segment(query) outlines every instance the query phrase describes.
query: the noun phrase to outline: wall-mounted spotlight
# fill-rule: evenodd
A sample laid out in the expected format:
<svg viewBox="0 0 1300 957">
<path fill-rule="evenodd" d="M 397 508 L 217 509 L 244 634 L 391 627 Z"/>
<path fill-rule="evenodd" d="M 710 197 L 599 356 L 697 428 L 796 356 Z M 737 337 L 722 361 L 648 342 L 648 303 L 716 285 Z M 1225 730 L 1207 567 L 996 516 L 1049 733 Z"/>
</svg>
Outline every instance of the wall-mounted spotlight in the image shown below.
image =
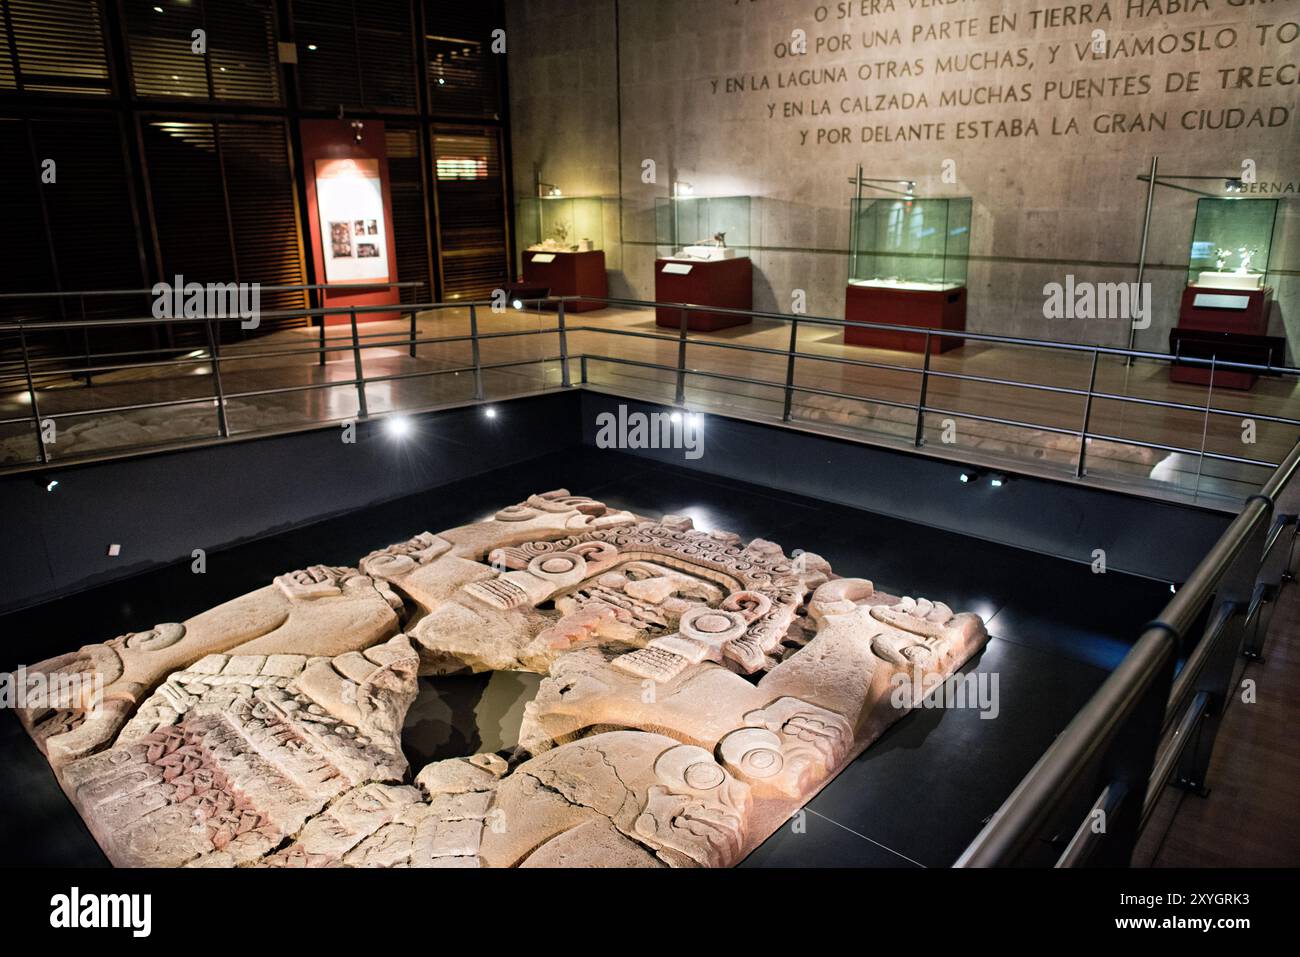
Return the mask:
<svg viewBox="0 0 1300 957">
<path fill-rule="evenodd" d="M 513 308 L 518 311 L 522 311 L 524 307 L 524 303 L 519 299 L 513 299 L 512 304 Z"/>
<path fill-rule="evenodd" d="M 695 192 L 695 188 L 692 183 L 681 181 L 676 181 L 673 185 L 673 194 L 674 198 L 688 198 L 694 196 Z"/>
<path fill-rule="evenodd" d="M 963 484 L 974 484 L 982 477 L 983 473 L 981 470 L 970 468 L 963 469 L 959 475 L 959 481 Z"/>
<path fill-rule="evenodd" d="M 1244 191 L 1244 182 L 1239 178 L 1227 178 L 1224 183 L 1224 188 L 1226 192 L 1240 192 Z"/>
<path fill-rule="evenodd" d="M 493 406 L 489 406 L 484 409 L 484 414 L 486 418 L 491 419 L 495 419 L 497 416 L 497 411 Z"/>
<path fill-rule="evenodd" d="M 1001 473 L 992 473 L 990 476 L 990 485 L 994 488 L 1001 488 L 1009 481 L 1008 476 Z"/>
<path fill-rule="evenodd" d="M 37 478 L 37 484 L 41 486 L 46 493 L 52 493 L 58 488 L 60 484 L 59 480 L 53 478 L 47 475 L 42 475 Z"/>
<path fill-rule="evenodd" d="M 561 189 L 555 184 L 543 182 L 537 181 L 538 196 L 541 198 L 560 198 L 563 194 Z"/>
<path fill-rule="evenodd" d="M 351 127 L 353 131 L 355 142 L 360 143 L 362 142 L 364 127 L 364 122 L 360 120 L 353 120 L 351 123 Z"/>
</svg>

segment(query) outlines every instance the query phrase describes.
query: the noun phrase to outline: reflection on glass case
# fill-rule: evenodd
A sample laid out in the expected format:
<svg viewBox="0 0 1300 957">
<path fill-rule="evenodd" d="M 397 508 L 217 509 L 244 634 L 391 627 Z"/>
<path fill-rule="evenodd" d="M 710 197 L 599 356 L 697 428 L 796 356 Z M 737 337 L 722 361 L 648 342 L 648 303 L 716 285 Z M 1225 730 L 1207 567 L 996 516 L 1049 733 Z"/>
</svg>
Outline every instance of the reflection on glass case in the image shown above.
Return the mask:
<svg viewBox="0 0 1300 957">
<path fill-rule="evenodd" d="M 1197 203 L 1190 257 L 1188 283 L 1199 287 L 1244 290 L 1260 289 L 1265 285 L 1278 207 L 1278 200 L 1224 198 L 1201 198 Z"/>
<path fill-rule="evenodd" d="M 520 237 L 529 242 L 528 250 L 555 252 L 587 252 L 601 249 L 603 241 L 603 200 L 598 197 L 543 197 L 522 200 L 519 207 L 518 228 Z"/>
<path fill-rule="evenodd" d="M 729 197 L 685 197 L 661 198 L 656 201 L 656 228 L 659 251 L 664 258 L 703 261 L 712 261 L 735 258 L 751 245 L 751 198 L 746 196 Z"/>
<path fill-rule="evenodd" d="M 964 286 L 967 278 L 972 209 L 971 197 L 956 198 L 856 198 L 852 201 L 849 281 L 853 285 L 924 291 L 945 290 Z"/>
</svg>

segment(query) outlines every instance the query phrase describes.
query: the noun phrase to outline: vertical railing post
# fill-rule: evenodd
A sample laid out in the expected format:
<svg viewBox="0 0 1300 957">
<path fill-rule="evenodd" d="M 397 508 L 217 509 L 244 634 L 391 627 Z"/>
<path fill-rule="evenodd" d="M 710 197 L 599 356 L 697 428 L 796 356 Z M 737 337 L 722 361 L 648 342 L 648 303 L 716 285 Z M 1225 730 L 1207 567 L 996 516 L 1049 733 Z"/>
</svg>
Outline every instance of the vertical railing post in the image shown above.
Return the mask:
<svg viewBox="0 0 1300 957">
<path fill-rule="evenodd" d="M 1157 183 L 1159 164 L 1159 157 L 1153 155 L 1150 168 L 1147 194 L 1135 284 L 1138 296 L 1142 297 L 1142 285 L 1144 277 L 1154 196 Z M 1128 348 L 1131 352 L 1135 346 L 1136 327 L 1130 322 L 1128 338 Z M 1130 354 L 1125 361 L 1129 367 L 1133 364 L 1133 358 Z M 1149 301 L 1144 304 L 1147 311 L 1153 307 Z"/>
<path fill-rule="evenodd" d="M 411 358 L 417 358 L 417 347 L 416 343 L 417 335 L 417 322 L 415 309 L 410 312 L 410 336 L 409 353 Z"/>
<path fill-rule="evenodd" d="M 917 448 L 921 447 L 924 442 L 925 412 L 928 389 L 928 376 L 930 369 L 932 336 L 931 332 L 926 332 L 925 337 L 923 365 L 917 408 L 917 416 L 914 443 Z"/>
<path fill-rule="evenodd" d="M 561 365 L 562 388 L 571 388 L 571 375 L 569 367 L 569 359 L 564 301 L 560 298 L 557 309 L 559 342 Z"/>
<path fill-rule="evenodd" d="M 477 313 L 475 303 L 470 303 L 470 322 L 471 347 L 474 383 L 474 399 L 480 401 L 484 400 L 484 387 L 481 360 L 480 344 L 478 334 Z"/>
<path fill-rule="evenodd" d="M 35 436 L 37 444 L 39 462 L 43 464 L 49 463 L 49 457 L 46 449 L 42 432 L 42 424 L 30 366 L 30 362 L 22 320 L 18 319 L 18 326 L 19 337 L 30 407 L 36 431 Z"/>
<path fill-rule="evenodd" d="M 580 357 L 580 381 L 583 386 L 588 385 L 588 371 L 587 354 L 584 352 Z"/>
<path fill-rule="evenodd" d="M 359 417 L 364 418 L 368 417 L 368 411 L 363 370 L 363 365 L 360 346 L 356 310 L 354 306 L 350 310 L 350 319 L 353 348 L 356 385 L 359 407 Z"/>
<path fill-rule="evenodd" d="M 1080 443 L 1076 469 L 1076 478 L 1082 478 L 1086 471 L 1086 452 L 1090 422 L 1090 416 L 1096 383 L 1099 355 L 1099 350 L 1094 348 L 1091 365 L 1090 379 L 1080 431 Z"/>
<path fill-rule="evenodd" d="M 1195 495 L 1199 496 L 1199 489 L 1203 471 L 1206 447 L 1208 439 L 1208 424 L 1213 401 L 1213 393 L 1217 363 L 1217 352 L 1211 355 L 1209 383 L 1207 389 L 1206 409 L 1203 424 L 1202 438 L 1195 482 L 1193 491 Z"/>
<path fill-rule="evenodd" d="M 79 301 L 82 324 L 85 368 L 88 370 L 91 366 L 91 355 L 89 341 L 89 327 L 87 321 L 85 302 L 85 295 L 82 293 L 78 295 Z M 85 371 L 85 385 L 89 388 L 92 384 L 92 372 Z"/>
<path fill-rule="evenodd" d="M 212 365 L 212 370 L 214 394 L 217 410 L 217 417 L 220 437 L 228 438 L 230 434 L 220 370 L 219 334 L 214 335 L 213 320 L 210 316 L 205 323 Z"/>
<path fill-rule="evenodd" d="M 688 316 L 689 308 L 684 305 L 681 310 L 675 396 L 675 405 L 682 406 L 685 402 L 685 380 L 687 337 L 689 320 Z"/>
<path fill-rule="evenodd" d="M 795 367 L 795 354 L 797 350 L 797 318 L 792 317 L 789 344 L 784 397 L 783 421 L 787 422 L 791 421 Z"/>
<path fill-rule="evenodd" d="M 319 345 L 320 349 L 319 364 L 323 368 L 326 364 L 326 316 L 323 314 L 317 317 L 319 324 Z"/>
</svg>

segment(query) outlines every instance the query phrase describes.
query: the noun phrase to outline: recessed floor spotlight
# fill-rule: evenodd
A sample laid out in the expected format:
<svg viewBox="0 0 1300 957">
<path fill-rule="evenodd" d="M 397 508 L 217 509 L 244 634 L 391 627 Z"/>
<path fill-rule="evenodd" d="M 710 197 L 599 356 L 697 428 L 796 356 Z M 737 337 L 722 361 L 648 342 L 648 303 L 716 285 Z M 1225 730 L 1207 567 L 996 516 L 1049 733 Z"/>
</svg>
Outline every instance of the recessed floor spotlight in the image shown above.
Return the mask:
<svg viewBox="0 0 1300 957">
<path fill-rule="evenodd" d="M 390 416 L 384 420 L 384 425 L 385 429 L 390 436 L 396 438 L 406 438 L 412 433 L 412 426 L 409 420 L 403 416 Z"/>
<path fill-rule="evenodd" d="M 518 299 L 514 299 L 512 303 L 513 308 L 520 311 L 525 307 L 522 301 Z"/>
</svg>

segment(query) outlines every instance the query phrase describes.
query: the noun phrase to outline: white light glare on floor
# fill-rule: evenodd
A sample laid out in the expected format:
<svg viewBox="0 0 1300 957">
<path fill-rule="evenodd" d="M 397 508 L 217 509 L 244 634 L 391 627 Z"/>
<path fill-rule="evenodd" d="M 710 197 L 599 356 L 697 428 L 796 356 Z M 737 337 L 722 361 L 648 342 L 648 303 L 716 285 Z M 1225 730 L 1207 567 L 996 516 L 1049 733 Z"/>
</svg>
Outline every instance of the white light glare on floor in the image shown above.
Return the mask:
<svg viewBox="0 0 1300 957">
<path fill-rule="evenodd" d="M 409 420 L 403 416 L 390 416 L 384 420 L 384 427 L 389 436 L 399 439 L 408 437 L 412 431 L 412 426 Z"/>
</svg>

